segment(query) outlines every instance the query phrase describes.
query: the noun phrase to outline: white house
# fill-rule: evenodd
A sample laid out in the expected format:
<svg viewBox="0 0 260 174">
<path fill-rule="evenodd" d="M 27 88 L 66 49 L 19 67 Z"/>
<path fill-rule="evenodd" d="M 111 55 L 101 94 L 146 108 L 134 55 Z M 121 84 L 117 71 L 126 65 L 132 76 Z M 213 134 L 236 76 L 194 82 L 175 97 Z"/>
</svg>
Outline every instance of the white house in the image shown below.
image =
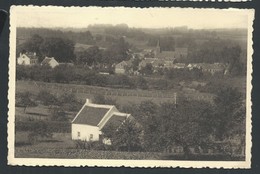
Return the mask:
<svg viewBox="0 0 260 174">
<path fill-rule="evenodd" d="M 89 99 L 87 99 L 86 102 L 78 113 L 72 121 L 72 126 L 71 130 L 72 138 L 73 140 L 92 141 L 97 141 L 101 140 L 102 130 L 104 127 L 110 125 L 108 124 L 113 124 L 113 126 L 117 126 L 119 127 L 124 121 L 130 117 L 130 114 L 124 113 L 119 112 L 115 106 L 113 105 L 107 105 L 95 104 L 91 103 Z M 103 140 L 102 141 L 105 143 Z"/>
<path fill-rule="evenodd" d="M 41 63 L 41 65 L 48 65 L 53 68 L 59 65 L 59 64 L 55 59 L 54 57 L 49 58 L 51 57 L 45 57 L 45 58 Z"/>
<path fill-rule="evenodd" d="M 22 65 L 33 65 L 37 63 L 38 59 L 36 55 L 36 53 L 26 52 L 28 53 L 20 53 L 19 57 L 17 59 L 17 64 Z"/>
</svg>

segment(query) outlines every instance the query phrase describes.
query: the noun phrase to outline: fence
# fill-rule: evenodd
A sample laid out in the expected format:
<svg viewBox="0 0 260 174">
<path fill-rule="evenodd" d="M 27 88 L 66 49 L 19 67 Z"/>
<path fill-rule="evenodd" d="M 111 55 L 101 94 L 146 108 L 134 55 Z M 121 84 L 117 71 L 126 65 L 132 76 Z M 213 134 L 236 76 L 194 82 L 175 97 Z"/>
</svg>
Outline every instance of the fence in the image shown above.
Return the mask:
<svg viewBox="0 0 260 174">
<path fill-rule="evenodd" d="M 77 94 L 87 94 L 91 95 L 96 94 L 100 94 L 106 96 L 115 96 L 136 97 L 158 98 L 174 99 L 177 97 L 181 96 L 186 98 L 189 100 L 198 100 L 213 101 L 214 96 L 212 94 L 196 92 L 171 91 L 157 90 L 143 90 L 123 89 L 119 89 L 113 88 L 103 87 L 84 85 L 64 84 L 50 83 L 40 82 L 30 81 L 26 81 L 26 83 L 28 83 L 37 87 L 37 88 L 41 88 L 46 89 L 58 91 L 69 92 Z"/>
</svg>

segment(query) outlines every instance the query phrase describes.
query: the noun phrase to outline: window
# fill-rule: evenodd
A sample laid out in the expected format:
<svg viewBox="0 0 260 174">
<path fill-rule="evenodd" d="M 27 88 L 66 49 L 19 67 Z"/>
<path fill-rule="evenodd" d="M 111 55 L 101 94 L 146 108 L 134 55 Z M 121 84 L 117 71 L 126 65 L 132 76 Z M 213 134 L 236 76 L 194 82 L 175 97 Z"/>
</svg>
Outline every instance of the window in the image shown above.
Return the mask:
<svg viewBox="0 0 260 174">
<path fill-rule="evenodd" d="M 80 137 L 80 132 L 77 132 L 78 137 Z"/>
<path fill-rule="evenodd" d="M 93 140 L 93 134 L 90 134 L 89 140 Z"/>
</svg>

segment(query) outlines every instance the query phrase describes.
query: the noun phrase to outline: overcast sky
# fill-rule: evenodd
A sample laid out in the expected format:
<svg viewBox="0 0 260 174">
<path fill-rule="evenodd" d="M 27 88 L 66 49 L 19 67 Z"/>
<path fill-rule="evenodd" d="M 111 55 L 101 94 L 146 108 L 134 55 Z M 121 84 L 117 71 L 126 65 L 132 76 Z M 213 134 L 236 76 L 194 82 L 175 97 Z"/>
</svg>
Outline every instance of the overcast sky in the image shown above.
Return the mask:
<svg viewBox="0 0 260 174">
<path fill-rule="evenodd" d="M 16 23 L 18 27 L 46 27 L 50 28 L 55 27 L 67 27 L 82 28 L 86 27 L 90 24 L 117 24 L 126 23 L 129 27 L 154 28 L 185 26 L 196 29 L 207 28 L 247 28 L 248 18 L 248 10 L 237 10 L 233 9 L 227 10 L 202 9 L 182 8 L 147 8 L 143 9 L 139 8 L 114 8 L 86 7 L 82 8 L 78 7 L 69 7 L 65 8 L 61 7 L 26 7 L 19 6 L 12 8 L 11 13 L 16 12 Z"/>
</svg>

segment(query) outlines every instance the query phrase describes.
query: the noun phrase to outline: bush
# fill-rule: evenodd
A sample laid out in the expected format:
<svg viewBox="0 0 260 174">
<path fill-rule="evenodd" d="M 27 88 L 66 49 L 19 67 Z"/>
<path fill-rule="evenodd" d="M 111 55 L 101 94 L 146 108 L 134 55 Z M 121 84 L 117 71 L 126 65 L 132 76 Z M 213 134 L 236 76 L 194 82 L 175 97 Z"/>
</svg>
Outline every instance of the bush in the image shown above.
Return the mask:
<svg viewBox="0 0 260 174">
<path fill-rule="evenodd" d="M 28 135 L 28 139 L 31 144 L 37 143 L 40 138 L 51 138 L 52 136 L 52 130 L 48 128 L 47 123 L 42 121 L 37 121 L 39 122 L 35 122 L 34 125 L 35 126 L 33 130 L 31 130 L 31 131 Z"/>
<path fill-rule="evenodd" d="M 103 142 L 99 141 L 88 141 L 77 140 L 73 141 L 75 142 L 75 148 L 78 149 L 96 150 L 111 150 L 111 147 L 109 145 L 105 145 Z"/>
<path fill-rule="evenodd" d="M 45 90 L 41 90 L 38 94 L 37 96 L 37 100 L 41 102 L 42 102 L 42 104 L 46 106 L 51 105 L 58 105 L 58 100 L 54 95 L 49 92 Z"/>
<path fill-rule="evenodd" d="M 51 120 L 54 121 L 68 121 L 69 118 L 68 117 L 66 114 L 66 113 L 62 108 L 58 107 L 55 107 L 50 109 L 51 113 Z"/>
</svg>

